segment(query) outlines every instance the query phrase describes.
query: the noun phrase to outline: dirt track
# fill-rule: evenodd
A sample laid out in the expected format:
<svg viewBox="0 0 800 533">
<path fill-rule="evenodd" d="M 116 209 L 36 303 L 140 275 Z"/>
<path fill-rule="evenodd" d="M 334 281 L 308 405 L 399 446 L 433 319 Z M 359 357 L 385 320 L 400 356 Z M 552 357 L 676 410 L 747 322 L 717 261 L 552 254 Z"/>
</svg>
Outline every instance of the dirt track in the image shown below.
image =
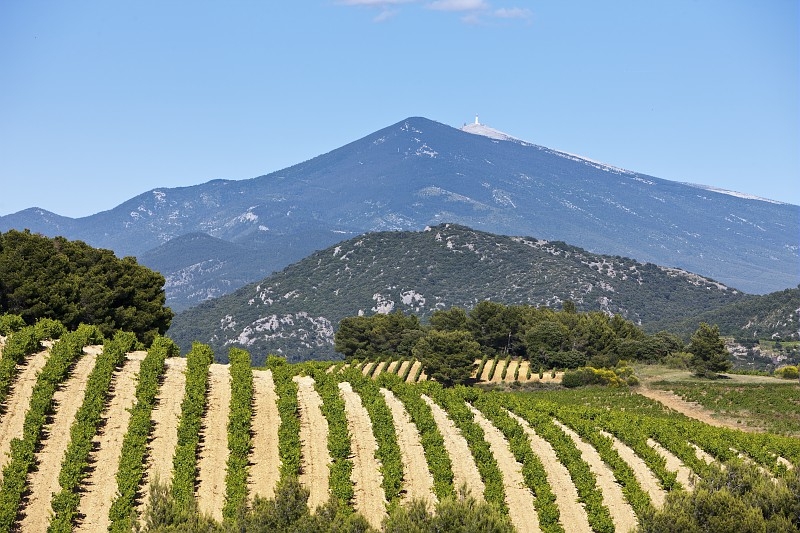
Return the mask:
<svg viewBox="0 0 800 533">
<path fill-rule="evenodd" d="M 273 498 L 280 475 L 280 461 L 278 445 L 278 432 L 280 424 L 280 418 L 277 406 L 277 397 L 271 370 L 253 370 L 254 395 L 253 434 L 253 446 L 250 458 L 251 465 L 248 478 L 249 494 L 251 498 L 258 496 L 265 498 Z"/>
<path fill-rule="evenodd" d="M 83 491 L 78 510 L 79 516 L 84 516 L 76 530 L 90 532 L 107 530 L 110 523 L 109 512 L 112 501 L 117 492 L 116 474 L 119 464 L 119 455 L 130 418 L 130 408 L 134 405 L 137 376 L 141 363 L 147 352 L 134 352 L 127 355 L 127 359 L 121 369 L 114 373 L 111 384 L 111 392 L 109 401 L 102 415 L 103 423 L 98 435 L 93 439 L 93 451 L 89 459 L 93 469 L 80 486 Z"/>
<path fill-rule="evenodd" d="M 557 505 L 560 511 L 560 521 L 564 526 L 569 525 L 569 532 L 580 532 L 591 533 L 591 529 L 585 509 L 578 501 L 579 496 L 568 470 L 560 461 L 555 451 L 548 441 L 538 435 L 526 420 L 509 411 L 509 415 L 520 424 L 531 442 L 531 447 L 545 467 L 548 482 L 555 496 Z"/>
<path fill-rule="evenodd" d="M 386 501 L 382 485 L 383 479 L 380 470 L 380 464 L 375 456 L 378 446 L 374 436 L 371 422 L 368 412 L 364 407 L 358 394 L 354 392 L 349 382 L 339 382 L 338 387 L 345 406 L 345 414 L 347 419 L 348 429 L 351 436 L 351 451 L 353 463 L 351 478 L 354 484 L 354 506 L 357 511 L 363 514 L 372 527 L 379 528 L 382 521 L 386 515 Z"/>
<path fill-rule="evenodd" d="M 465 484 L 470 494 L 478 500 L 483 499 L 485 487 L 466 440 L 442 408 L 426 395 L 421 395 L 422 399 L 430 406 L 433 417 L 443 438 L 445 447 L 451 459 L 454 478 L 453 481 L 456 491 L 460 490 L 461 486 Z"/>
<path fill-rule="evenodd" d="M 313 510 L 327 502 L 329 493 L 329 466 L 332 461 L 327 447 L 328 429 L 327 419 L 323 415 L 321 410 L 322 400 L 314 388 L 314 379 L 307 376 L 296 376 L 292 379 L 298 384 L 298 408 L 300 412 L 301 468 L 299 479 L 301 484 L 310 490 L 310 494 L 308 502 L 309 508 Z"/>
<path fill-rule="evenodd" d="M 526 485 L 522 472 L 522 466 L 515 458 L 502 432 L 498 429 L 478 410 L 471 405 L 467 403 L 474 416 L 475 422 L 483 429 L 486 441 L 488 442 L 502 475 L 506 503 L 509 509 L 509 518 L 518 531 L 527 531 L 535 533 L 540 531 L 538 516 L 533 504 L 534 497 L 531 491 Z"/>
<path fill-rule="evenodd" d="M 225 481 L 228 456 L 227 428 L 231 395 L 229 365 L 212 364 L 209 368 L 209 386 L 206 412 L 202 422 L 200 446 L 198 457 L 198 480 L 196 496 L 200 512 L 212 516 L 216 521 L 221 521 L 226 489 Z"/>
<path fill-rule="evenodd" d="M 11 441 L 15 438 L 21 438 L 23 431 L 24 420 L 29 407 L 30 401 L 37 378 L 37 374 L 44 366 L 50 354 L 50 350 L 43 350 L 27 357 L 24 364 L 19 370 L 6 400 L 4 412 L 0 417 L 0 482 L 3 478 L 2 470 L 8 462 L 11 445 Z"/>
<path fill-rule="evenodd" d="M 97 356 L 103 347 L 93 346 L 84 348 L 85 355 L 80 358 L 74 366 L 71 375 L 54 395 L 55 413 L 50 422 L 44 428 L 45 437 L 36 458 L 37 467 L 29 476 L 29 494 L 24 505 L 24 515 L 21 525 L 21 531 L 46 531 L 52 513 L 50 504 L 51 494 L 59 490 L 58 478 L 62 460 L 69 444 L 70 428 L 83 401 L 89 375 L 94 367 Z"/>
<path fill-rule="evenodd" d="M 381 391 L 391 412 L 400 450 L 404 473 L 403 486 L 404 495 L 403 500 L 407 501 L 417 499 L 421 499 L 429 503 L 429 508 L 432 509 L 437 500 L 433 492 L 433 477 L 428 467 L 418 430 L 409 416 L 400 400 L 389 390 L 382 387 Z"/>
</svg>

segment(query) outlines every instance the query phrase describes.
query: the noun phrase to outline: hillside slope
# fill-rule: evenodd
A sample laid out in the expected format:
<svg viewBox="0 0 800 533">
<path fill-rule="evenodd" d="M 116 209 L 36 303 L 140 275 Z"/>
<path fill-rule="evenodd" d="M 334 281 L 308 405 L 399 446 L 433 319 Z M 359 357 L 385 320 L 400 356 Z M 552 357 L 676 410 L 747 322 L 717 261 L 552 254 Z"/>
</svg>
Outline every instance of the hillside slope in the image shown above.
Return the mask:
<svg viewBox="0 0 800 533">
<path fill-rule="evenodd" d="M 399 311 L 425 316 L 437 309 L 459 306 L 469 308 L 486 299 L 508 304 L 531 304 L 560 308 L 562 300 L 572 299 L 580 310 L 600 310 L 621 315 L 644 326 L 659 320 L 696 314 L 742 298 L 743 294 L 718 282 L 677 269 L 659 267 L 620 257 L 601 256 L 558 242 L 495 235 L 447 223 L 418 232 L 383 232 L 367 234 L 320 251 L 272 276 L 177 315 L 168 333 L 185 350 L 194 340 L 209 343 L 223 360 L 230 346 L 246 347 L 258 363 L 270 353 L 280 353 L 292 361 L 333 358 L 333 332 L 342 318 L 359 314 Z"/>
<path fill-rule="evenodd" d="M 277 172 L 249 180 L 216 180 L 190 187 L 150 190 L 110 210 L 80 219 L 69 219 L 35 208 L 0 218 L 0 229 L 25 228 L 48 235 L 60 234 L 115 251 L 119 255 L 140 255 L 184 234 L 200 232 L 245 246 L 262 256 L 271 252 L 276 270 L 347 237 L 371 231 L 417 230 L 448 221 L 504 235 L 535 235 L 544 239 L 568 242 L 594 252 L 628 257 L 696 272 L 751 293 L 767 293 L 800 284 L 797 236 L 800 232 L 800 207 L 651 177 L 503 136 L 483 128 L 472 133 L 419 117 L 406 119 L 321 156 Z M 205 271 L 184 294 L 206 295 L 203 286 L 223 286 L 216 271 Z M 196 263 L 185 262 L 162 274 L 168 279 Z M 179 309 L 196 303 L 198 298 L 169 303 Z"/>
</svg>

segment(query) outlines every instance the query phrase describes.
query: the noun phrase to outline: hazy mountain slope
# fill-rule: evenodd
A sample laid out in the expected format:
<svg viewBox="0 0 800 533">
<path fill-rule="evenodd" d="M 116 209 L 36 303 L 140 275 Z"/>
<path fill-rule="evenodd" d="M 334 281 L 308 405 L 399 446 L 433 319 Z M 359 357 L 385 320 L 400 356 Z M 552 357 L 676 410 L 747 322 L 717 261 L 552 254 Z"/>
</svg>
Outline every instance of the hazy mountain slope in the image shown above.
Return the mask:
<svg viewBox="0 0 800 533">
<path fill-rule="evenodd" d="M 701 321 L 718 325 L 722 335 L 735 337 L 739 339 L 763 339 L 800 340 L 800 288 L 788 289 L 765 295 L 748 295 L 740 300 L 677 322 L 663 321 L 656 325 L 688 337 Z"/>
<path fill-rule="evenodd" d="M 369 231 L 418 229 L 443 222 L 453 222 L 504 235 L 531 235 L 568 242 L 593 251 L 678 267 L 706 275 L 749 292 L 764 293 L 800 284 L 799 251 L 800 207 L 737 196 L 630 172 L 513 139 L 503 140 L 487 137 L 487 130 L 470 133 L 422 118 L 409 118 L 316 158 L 266 176 L 242 181 L 217 180 L 191 187 L 152 190 L 107 211 L 73 221 L 36 209 L 0 218 L 0 229 L 28 227 L 46 234 L 61 233 L 119 253 L 138 255 L 186 233 L 202 232 L 227 241 L 249 245 L 287 240 L 295 243 L 292 259 L 276 244 L 276 262 L 281 266 L 346 237 Z"/>
<path fill-rule="evenodd" d="M 455 225 L 440 225 L 421 232 L 378 232 L 354 238 L 314 254 L 276 274 L 217 299 L 202 304 L 176 316 L 168 334 L 186 349 L 194 339 L 212 344 L 218 357 L 225 358 L 230 345 L 249 349 L 255 361 L 262 361 L 268 353 L 281 353 L 293 361 L 309 358 L 333 358 L 333 333 L 341 317 L 399 310 L 427 317 L 433 310 L 457 305 L 468 308 L 485 299 L 506 303 L 521 303 L 559 307 L 563 300 L 572 299 L 581 310 L 605 310 L 645 324 L 668 317 L 680 317 L 710 309 L 744 297 L 740 292 L 700 276 L 619 257 L 599 256 L 562 243 L 494 235 Z"/>
</svg>

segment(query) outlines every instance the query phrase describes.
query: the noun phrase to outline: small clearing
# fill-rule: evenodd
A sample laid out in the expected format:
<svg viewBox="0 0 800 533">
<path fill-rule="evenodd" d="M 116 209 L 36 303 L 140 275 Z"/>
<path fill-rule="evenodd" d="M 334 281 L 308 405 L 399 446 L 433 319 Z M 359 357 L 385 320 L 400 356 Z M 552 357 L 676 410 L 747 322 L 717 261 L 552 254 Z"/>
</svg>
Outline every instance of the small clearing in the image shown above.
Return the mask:
<svg viewBox="0 0 800 533">
<path fill-rule="evenodd" d="M 348 429 L 351 436 L 351 451 L 353 463 L 351 478 L 354 484 L 354 508 L 365 517 L 372 527 L 379 529 L 382 521 L 386 516 L 386 503 L 385 495 L 382 485 L 383 479 L 380 469 L 381 465 L 376 457 L 378 445 L 373 433 L 373 429 L 369 415 L 362 403 L 359 395 L 353 391 L 351 384 L 347 382 L 339 382 L 338 387 L 345 406 L 345 414 L 347 419 Z"/>
<path fill-rule="evenodd" d="M 24 516 L 22 520 L 20 530 L 33 532 L 46 531 L 52 515 L 50 503 L 52 494 L 60 489 L 58 478 L 61 467 L 61 463 L 69 443 L 70 428 L 83 401 L 89 375 L 94 367 L 98 353 L 103 349 L 98 346 L 84 347 L 85 354 L 76 362 L 69 377 L 54 394 L 54 415 L 43 431 L 44 437 L 36 458 L 36 468 L 29 476 L 29 493 L 24 504 Z"/>
<path fill-rule="evenodd" d="M 633 450 L 611 434 L 604 431 L 600 431 L 604 436 L 612 440 L 613 447 L 619 455 L 631 468 L 637 481 L 643 490 L 649 495 L 653 505 L 657 509 L 663 506 L 666 496 L 666 492 L 661 486 L 657 478 L 647 466 L 643 459 L 636 455 Z"/>
<path fill-rule="evenodd" d="M 251 498 L 258 496 L 269 499 L 275 496 L 275 488 L 280 478 L 280 461 L 278 443 L 278 432 L 280 424 L 280 418 L 277 406 L 277 396 L 271 370 L 253 370 L 254 402 L 254 407 L 252 428 L 253 432 L 252 449 L 250 456 L 250 467 L 248 479 L 249 494 Z"/>
<path fill-rule="evenodd" d="M 206 410 L 201 427 L 198 460 L 198 481 L 196 495 L 199 511 L 221 522 L 226 490 L 225 480 L 226 474 L 226 465 L 229 453 L 228 447 L 227 428 L 230 408 L 231 392 L 229 365 L 213 364 L 209 368 L 209 385 Z"/>
<path fill-rule="evenodd" d="M 389 389 L 381 388 L 381 392 L 391 412 L 400 450 L 404 474 L 403 483 L 403 501 L 420 500 L 426 501 L 431 509 L 437 500 L 433 492 L 433 477 L 428 467 L 418 429 L 409 416 L 402 403 Z"/>
<path fill-rule="evenodd" d="M 3 412 L 0 416 L 0 482 L 3 478 L 2 470 L 10 460 L 11 441 L 15 438 L 21 438 L 23 433 L 23 426 L 39 371 L 43 368 L 50 354 L 50 350 L 43 350 L 27 357 L 23 364 L 20 368 L 3 407 Z"/>
<path fill-rule="evenodd" d="M 138 372 L 146 352 L 138 351 L 127 354 L 122 368 L 113 374 L 110 389 L 109 401 L 102 415 L 102 421 L 99 432 L 92 441 L 93 451 L 90 457 L 92 469 L 81 485 L 82 494 L 78 510 L 79 515 L 82 519 L 76 531 L 106 531 L 110 525 L 109 514 L 112 501 L 117 492 L 116 472 L 118 468 L 122 443 L 130 418 L 130 409 L 134 406 Z"/>
<path fill-rule="evenodd" d="M 294 376 L 293 380 L 298 384 L 298 407 L 300 414 L 301 468 L 299 479 L 300 483 L 310 491 L 308 502 L 309 508 L 313 510 L 327 502 L 329 495 L 329 466 L 332 462 L 327 445 L 328 433 L 328 423 L 321 410 L 322 400 L 314 388 L 314 379 L 308 376 Z"/>
<path fill-rule="evenodd" d="M 451 459 L 454 478 L 453 481 L 455 490 L 458 491 L 464 484 L 471 495 L 478 499 L 483 499 L 485 487 L 476 464 L 466 440 L 442 408 L 426 395 L 421 395 L 422 399 L 428 404 L 431 409 L 433 417 L 443 438 L 444 445 Z"/>
<path fill-rule="evenodd" d="M 580 452 L 583 460 L 588 464 L 591 471 L 595 476 L 597 485 L 602 494 L 603 501 L 608 509 L 616 530 L 624 532 L 631 531 L 637 527 L 638 522 L 633 509 L 624 496 L 621 487 L 617 482 L 612 470 L 605 464 L 596 449 L 582 440 L 578 434 L 568 427 L 557 420 L 552 421 L 571 438 Z"/>
<path fill-rule="evenodd" d="M 676 456 L 666 449 L 653 439 L 648 439 L 647 444 L 652 448 L 657 451 L 659 455 L 665 459 L 666 470 L 677 473 L 676 479 L 686 490 L 691 491 L 694 487 L 693 478 L 695 477 L 693 472 Z"/>
<path fill-rule="evenodd" d="M 177 431 L 182 409 L 182 403 L 185 391 L 185 381 L 186 359 L 181 357 L 172 357 L 165 360 L 165 371 L 163 380 L 156 397 L 154 406 L 151 416 L 153 425 L 151 435 L 151 439 L 148 445 L 148 465 L 145 472 L 144 487 L 157 479 L 162 483 L 170 485 L 172 476 L 173 458 L 178 439 Z"/>
<path fill-rule="evenodd" d="M 477 409 L 470 404 L 466 403 L 473 414 L 475 422 L 483 429 L 486 441 L 488 442 L 498 466 L 502 474 L 506 503 L 509 509 L 509 517 L 512 523 L 518 531 L 525 531 L 536 532 L 540 531 L 538 516 L 533 504 L 534 496 L 531 491 L 526 485 L 522 472 L 522 465 L 518 462 L 513 454 L 503 433 L 498 429 Z M 582 531 L 580 528 L 574 531 Z"/>
<path fill-rule="evenodd" d="M 532 449 L 545 467 L 548 482 L 555 496 L 557 505 L 560 511 L 560 523 L 567 526 L 571 532 L 580 532 L 591 533 L 591 529 L 585 509 L 578 501 L 579 497 L 577 490 L 567 469 L 560 461 L 556 452 L 548 441 L 538 435 L 526 420 L 509 411 L 509 415 L 520 424 L 531 442 Z"/>
</svg>

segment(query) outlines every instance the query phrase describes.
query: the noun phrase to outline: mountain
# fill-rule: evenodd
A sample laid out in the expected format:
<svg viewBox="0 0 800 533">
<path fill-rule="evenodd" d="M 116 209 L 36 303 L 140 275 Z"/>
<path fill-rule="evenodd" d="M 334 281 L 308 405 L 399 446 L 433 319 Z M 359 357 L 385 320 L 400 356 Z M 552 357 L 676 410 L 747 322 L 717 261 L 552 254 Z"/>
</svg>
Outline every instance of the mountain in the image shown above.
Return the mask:
<svg viewBox="0 0 800 533">
<path fill-rule="evenodd" d="M 235 288 L 234 278 L 255 280 L 315 251 L 366 231 L 415 230 L 448 221 L 504 235 L 535 235 L 543 239 L 564 241 L 598 253 L 623 256 L 697 272 L 750 293 L 767 293 L 800 284 L 799 252 L 800 207 L 651 177 L 519 140 L 481 124 L 468 125 L 464 131 L 423 118 L 409 118 L 328 153 L 272 174 L 241 181 L 217 180 L 190 187 L 156 189 L 132 198 L 111 210 L 74 220 L 36 208 L 0 218 L 0 230 L 28 228 L 46 235 L 59 234 L 126 255 L 141 256 L 175 238 L 198 232 L 248 248 L 264 265 L 235 274 L 225 269 L 196 269 L 197 262 L 218 260 L 208 243 L 197 238 L 198 248 L 209 251 L 208 257 L 190 253 L 171 261 L 173 270 L 161 273 L 183 284 L 187 269 L 195 274 L 182 286 L 168 286 L 170 305 L 184 309 L 215 293 Z M 188 243 L 181 240 L 175 247 L 185 251 Z"/>
<path fill-rule="evenodd" d="M 747 295 L 741 299 L 718 308 L 695 315 L 676 322 L 668 321 L 657 322 L 654 326 L 660 329 L 667 329 L 688 338 L 700 322 L 718 325 L 722 335 L 744 340 L 770 339 L 784 341 L 800 341 L 800 287 L 763 295 Z"/>
<path fill-rule="evenodd" d="M 176 316 L 168 333 L 185 351 L 196 340 L 210 344 L 219 358 L 224 360 L 231 345 L 248 349 L 256 363 L 262 362 L 268 353 L 280 353 L 292 361 L 335 358 L 332 339 L 339 321 L 346 316 L 402 311 L 426 317 L 435 310 L 457 306 L 469 308 L 486 299 L 508 304 L 531 304 L 559 308 L 565 299 L 575 301 L 579 310 L 600 310 L 618 314 L 644 325 L 668 318 L 675 320 L 743 299 L 745 295 L 716 281 L 673 268 L 667 268 L 619 257 L 597 255 L 561 242 L 496 235 L 446 223 L 417 232 L 379 232 L 362 235 L 316 253 L 259 282 L 241 288 L 233 293 L 208 301 Z"/>
</svg>

